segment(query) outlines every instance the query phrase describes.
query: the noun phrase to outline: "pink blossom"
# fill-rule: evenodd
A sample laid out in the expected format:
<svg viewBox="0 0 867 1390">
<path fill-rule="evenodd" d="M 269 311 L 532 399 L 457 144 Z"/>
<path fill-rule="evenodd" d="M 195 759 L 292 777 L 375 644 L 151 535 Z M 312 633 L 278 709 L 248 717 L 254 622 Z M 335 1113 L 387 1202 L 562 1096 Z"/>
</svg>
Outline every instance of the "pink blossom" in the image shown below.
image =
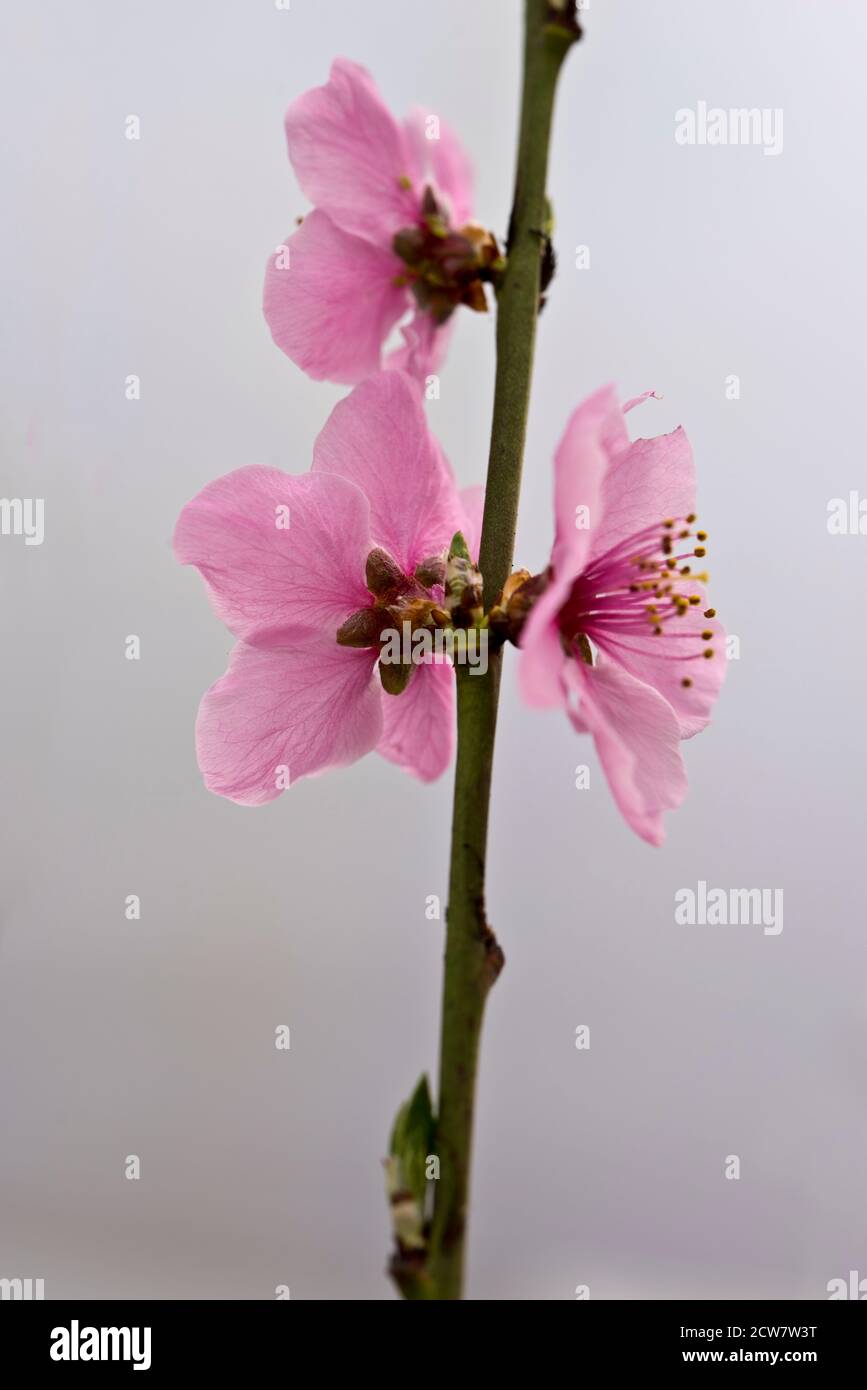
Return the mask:
<svg viewBox="0 0 867 1390">
<path fill-rule="evenodd" d="M 687 791 L 687 779 L 678 743 L 706 726 L 725 673 L 724 632 L 705 596 L 705 532 L 695 530 L 695 480 L 692 450 L 682 429 L 651 439 L 629 440 L 623 415 L 644 396 L 620 408 L 613 387 L 604 388 L 591 397 L 572 415 L 555 457 L 555 536 L 547 585 L 531 610 L 521 635 L 520 684 L 527 702 L 537 707 L 564 707 L 576 731 L 593 734 L 599 758 L 621 813 L 640 836 L 655 846 L 663 842 L 662 814 L 680 805 Z"/>
<path fill-rule="evenodd" d="M 427 428 L 419 388 L 405 373 L 391 370 L 367 380 L 336 406 L 316 441 L 311 471 L 296 477 L 264 465 L 242 468 L 206 486 L 182 511 L 173 540 L 177 559 L 200 569 L 216 612 L 238 639 L 226 674 L 204 695 L 196 729 L 199 764 L 208 789 L 246 805 L 266 803 L 299 778 L 353 762 L 373 749 L 426 782 L 440 775 L 450 761 L 453 742 L 454 675 L 448 663 L 415 665 L 401 694 L 386 694 L 377 671 L 380 630 L 407 614 L 424 623 L 443 592 L 425 572 L 426 585 L 414 576 L 421 563 L 444 555 L 455 530 L 473 526 L 440 448 Z M 470 494 L 467 504 L 477 514 L 478 499 Z"/>
<path fill-rule="evenodd" d="M 472 189 L 471 167 L 455 134 L 437 117 L 416 109 L 402 125 L 390 115 L 366 69 L 345 59 L 335 60 L 327 84 L 306 92 L 290 106 L 285 121 L 288 152 L 300 186 L 315 208 L 269 260 L 264 289 L 264 313 L 276 344 L 313 378 L 355 384 L 379 368 L 383 344 L 393 328 L 411 307 L 416 310 L 392 364 L 420 376 L 436 371 L 446 347 L 452 311 L 458 302 L 484 308 L 484 294 L 478 277 L 485 279 L 496 245 L 469 221 Z"/>
</svg>

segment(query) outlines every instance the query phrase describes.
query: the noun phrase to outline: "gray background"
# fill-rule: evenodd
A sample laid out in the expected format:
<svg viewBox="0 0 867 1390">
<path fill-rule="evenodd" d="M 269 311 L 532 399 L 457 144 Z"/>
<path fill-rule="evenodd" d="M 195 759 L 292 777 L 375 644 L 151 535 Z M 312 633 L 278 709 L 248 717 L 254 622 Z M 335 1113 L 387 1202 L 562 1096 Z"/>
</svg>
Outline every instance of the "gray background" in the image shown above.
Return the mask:
<svg viewBox="0 0 867 1390">
<path fill-rule="evenodd" d="M 45 1278 L 47 1296 L 270 1298 L 283 1282 L 296 1298 L 385 1299 L 388 1234 L 379 1163 L 395 1106 L 435 1058 L 443 926 L 424 919 L 425 895 L 445 892 L 450 776 L 426 790 L 374 756 L 253 812 L 216 799 L 201 788 L 192 745 L 197 699 L 224 668 L 231 640 L 210 611 L 197 575 L 175 566 L 169 542 L 177 511 L 208 479 L 251 461 L 304 471 L 315 435 L 342 389 L 311 383 L 272 345 L 259 308 L 264 260 L 305 206 L 284 156 L 282 111 L 342 53 L 367 64 L 397 114 L 420 101 L 453 122 L 476 157 L 479 217 L 502 234 L 509 214 L 520 46 L 518 1 L 294 0 L 287 14 L 266 0 L 45 1 L 4 6 L 3 183 L 13 217 L 5 228 L 1 495 L 46 498 L 45 544 L 1 537 L 4 863 L 0 947 L 0 1276 Z M 828 1279 L 866 1269 L 867 1017 L 863 858 L 865 668 L 862 593 L 867 538 L 828 535 L 827 500 L 866 486 L 863 446 L 865 7 L 852 2 L 594 0 L 561 84 L 551 169 L 561 267 L 540 332 L 517 561 L 540 568 L 549 553 L 551 455 L 570 409 L 603 381 L 665 393 L 630 422 L 649 435 L 685 423 L 696 451 L 717 608 L 741 643 L 711 730 L 686 748 L 692 788 L 661 852 L 641 844 L 619 819 L 591 748 L 558 716 L 524 712 L 508 670 L 496 768 L 488 908 L 509 961 L 490 1003 L 481 1072 L 470 1262 L 472 1297 L 570 1299 L 581 1282 L 597 1297 L 823 1297 Z M 492 388 L 493 320 L 464 315 L 430 417 L 463 482 L 483 477 Z M 785 930 L 675 926 L 673 893 L 701 878 L 716 886 L 784 888 Z M 673 112 L 697 103 L 784 108 L 784 151 L 677 146 Z M 128 893 L 142 895 L 142 921 L 124 920 Z M 124 400 L 126 374 L 141 375 L 142 400 Z M 291 1025 L 291 1052 L 274 1051 L 277 1024 Z M 142 660 L 123 659 L 128 633 L 142 637 Z M 723 1179 L 727 1154 L 741 1156 L 741 1181 Z M 141 1156 L 141 1181 L 124 1179 L 124 1157 Z M 574 789 L 575 766 L 588 762 L 591 790 Z M 141 141 L 124 139 L 127 114 L 141 117 Z M 576 245 L 590 245 L 591 269 L 574 269 Z M 741 400 L 725 399 L 727 374 L 741 376 Z M 573 1046 L 580 1023 L 592 1028 L 589 1053 Z"/>
</svg>

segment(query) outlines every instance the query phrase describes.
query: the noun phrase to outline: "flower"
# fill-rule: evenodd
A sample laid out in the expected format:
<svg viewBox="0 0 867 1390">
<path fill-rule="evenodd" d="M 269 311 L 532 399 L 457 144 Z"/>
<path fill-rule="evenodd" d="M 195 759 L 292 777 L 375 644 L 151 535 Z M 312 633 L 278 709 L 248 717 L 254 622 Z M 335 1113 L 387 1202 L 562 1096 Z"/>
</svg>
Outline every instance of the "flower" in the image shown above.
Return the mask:
<svg viewBox="0 0 867 1390">
<path fill-rule="evenodd" d="M 695 529 L 695 482 L 692 450 L 682 429 L 651 439 L 629 440 L 623 415 L 647 396 L 630 401 L 621 410 L 613 387 L 606 387 L 589 398 L 571 417 L 555 458 L 555 539 L 544 589 L 532 605 L 520 636 L 520 685 L 526 701 L 536 707 L 564 707 L 577 731 L 593 734 L 601 764 L 621 813 L 637 834 L 655 846 L 663 842 L 662 814 L 682 803 L 688 784 L 678 742 L 705 728 L 725 673 L 724 632 L 705 596 L 706 575 L 690 563 L 706 556 L 705 533 Z"/>
<path fill-rule="evenodd" d="M 470 221 L 472 170 L 457 136 L 437 117 L 416 109 L 402 125 L 390 115 L 366 69 L 345 59 L 335 60 L 327 84 L 306 92 L 290 106 L 285 119 L 288 153 L 300 185 L 315 208 L 269 259 L 264 290 L 264 313 L 276 344 L 313 378 L 355 384 L 380 367 L 382 347 L 393 326 L 414 305 L 415 315 L 404 331 L 405 344 L 388 363 L 420 377 L 436 371 L 446 348 L 452 312 L 460 302 L 482 310 L 486 305 L 482 282 L 494 276 L 500 254 L 492 237 Z"/>
<path fill-rule="evenodd" d="M 400 673 L 377 664 L 380 634 L 393 623 L 410 622 L 414 628 L 446 620 L 439 584 L 449 543 L 458 528 L 473 536 L 479 512 L 479 489 L 459 494 L 447 462 L 426 425 L 420 389 L 405 373 L 390 370 L 367 380 L 336 406 L 316 441 L 311 471 L 297 477 L 263 465 L 241 468 L 209 484 L 182 510 L 173 539 L 177 559 L 200 569 L 216 612 L 238 639 L 226 674 L 203 696 L 196 728 L 198 761 L 208 789 L 242 804 L 255 805 L 272 800 L 296 779 L 352 762 L 374 749 L 425 782 L 439 776 L 451 759 L 454 718 L 454 676 L 448 663 L 427 662 Z"/>
</svg>

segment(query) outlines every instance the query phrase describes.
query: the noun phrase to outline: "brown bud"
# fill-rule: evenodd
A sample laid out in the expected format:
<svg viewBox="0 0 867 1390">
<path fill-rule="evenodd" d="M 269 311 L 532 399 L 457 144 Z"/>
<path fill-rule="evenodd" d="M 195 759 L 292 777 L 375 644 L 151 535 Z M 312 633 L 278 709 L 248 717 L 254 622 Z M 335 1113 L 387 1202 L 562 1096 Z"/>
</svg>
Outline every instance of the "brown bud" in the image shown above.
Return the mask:
<svg viewBox="0 0 867 1390">
<path fill-rule="evenodd" d="M 475 312 L 487 312 L 488 306 L 481 280 L 475 280 L 465 287 L 462 302 Z"/>
<path fill-rule="evenodd" d="M 480 618 L 483 601 L 483 586 L 482 575 L 470 558 L 465 539 L 459 532 L 453 540 L 446 568 L 446 581 L 445 604 L 457 625 L 466 625 L 467 620 L 474 622 Z"/>
<path fill-rule="evenodd" d="M 392 247 L 396 255 L 409 266 L 415 266 L 423 259 L 427 240 L 423 229 L 419 227 L 410 227 L 398 231 L 393 238 Z"/>
<path fill-rule="evenodd" d="M 399 695 L 406 689 L 415 669 L 412 664 L 384 663 L 380 660 L 378 667 L 381 683 L 384 691 L 391 695 Z"/>
<path fill-rule="evenodd" d="M 424 595 L 407 593 L 401 596 L 387 606 L 387 611 L 396 626 L 400 626 L 407 621 L 413 631 L 422 628 L 428 628 L 435 624 L 432 615 L 437 606 L 431 599 Z"/>
<path fill-rule="evenodd" d="M 472 243 L 478 250 L 490 246 L 496 246 L 496 241 L 492 234 L 480 224 L 475 222 L 469 222 L 459 229 L 459 234 Z"/>
<path fill-rule="evenodd" d="M 446 219 L 446 211 L 442 204 L 439 202 L 431 185 L 426 185 L 423 193 L 421 209 L 422 214 L 425 219 L 433 218 Z"/>
<path fill-rule="evenodd" d="M 336 637 L 338 644 L 348 647 L 365 648 L 377 645 L 384 626 L 388 621 L 388 616 L 385 611 L 371 607 L 365 607 L 350 616 L 339 628 Z"/>
<path fill-rule="evenodd" d="M 548 571 L 533 577 L 525 569 L 513 573 L 507 580 L 500 599 L 491 611 L 490 626 L 504 640 L 509 640 L 518 646 L 524 624 L 534 603 L 550 582 L 550 575 Z"/>
<path fill-rule="evenodd" d="M 424 297 L 415 294 L 421 308 L 426 307 L 437 324 L 441 326 L 450 318 L 456 306 L 455 292 L 447 290 L 429 289 Z M 419 288 L 415 285 L 414 291 Z"/>
<path fill-rule="evenodd" d="M 415 569 L 415 578 L 426 588 L 443 585 L 445 581 L 445 561 L 442 555 L 433 555 L 422 561 Z"/>
<path fill-rule="evenodd" d="M 531 577 L 530 572 L 524 568 L 513 572 L 507 579 L 504 585 L 500 602 L 503 605 L 507 604 L 512 597 Z"/>
<path fill-rule="evenodd" d="M 402 589 L 406 584 L 406 577 L 388 553 L 378 547 L 369 553 L 366 563 L 366 584 L 369 591 L 377 597 L 384 597 Z"/>
</svg>

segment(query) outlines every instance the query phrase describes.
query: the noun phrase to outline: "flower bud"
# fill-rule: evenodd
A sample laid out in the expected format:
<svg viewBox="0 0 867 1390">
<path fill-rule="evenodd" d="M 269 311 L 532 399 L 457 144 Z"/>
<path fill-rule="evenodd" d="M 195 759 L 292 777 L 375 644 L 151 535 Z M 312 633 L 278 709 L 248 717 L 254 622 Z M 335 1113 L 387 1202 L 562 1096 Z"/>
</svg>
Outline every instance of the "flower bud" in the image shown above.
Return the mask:
<svg viewBox="0 0 867 1390">
<path fill-rule="evenodd" d="M 414 574 L 419 583 L 429 589 L 435 586 L 442 586 L 445 581 L 445 561 L 442 555 L 434 555 L 422 561 L 416 568 Z"/>
<path fill-rule="evenodd" d="M 379 675 L 383 690 L 390 695 L 400 695 L 407 687 L 415 669 L 412 664 L 384 663 L 381 659 L 378 664 Z"/>
<path fill-rule="evenodd" d="M 366 607 L 349 616 L 339 629 L 335 637 L 339 645 L 355 648 L 367 648 L 377 645 L 384 626 L 390 620 L 384 610 Z"/>
<path fill-rule="evenodd" d="M 405 586 L 405 577 L 399 567 L 388 553 L 380 548 L 375 548 L 369 553 L 366 563 L 366 585 L 371 594 L 377 597 L 383 597 L 391 594 Z"/>
<path fill-rule="evenodd" d="M 523 627 L 533 605 L 549 583 L 551 575 L 547 571 L 532 577 L 528 571 L 523 569 L 514 572 L 508 577 L 499 600 L 494 606 L 489 616 L 491 629 L 504 641 L 508 640 L 518 646 Z"/>
<path fill-rule="evenodd" d="M 483 586 L 482 575 L 472 561 L 466 541 L 462 533 L 458 531 L 452 539 L 446 567 L 445 596 L 445 607 L 457 618 L 458 614 L 471 623 L 479 622 L 483 614 Z"/>
</svg>

